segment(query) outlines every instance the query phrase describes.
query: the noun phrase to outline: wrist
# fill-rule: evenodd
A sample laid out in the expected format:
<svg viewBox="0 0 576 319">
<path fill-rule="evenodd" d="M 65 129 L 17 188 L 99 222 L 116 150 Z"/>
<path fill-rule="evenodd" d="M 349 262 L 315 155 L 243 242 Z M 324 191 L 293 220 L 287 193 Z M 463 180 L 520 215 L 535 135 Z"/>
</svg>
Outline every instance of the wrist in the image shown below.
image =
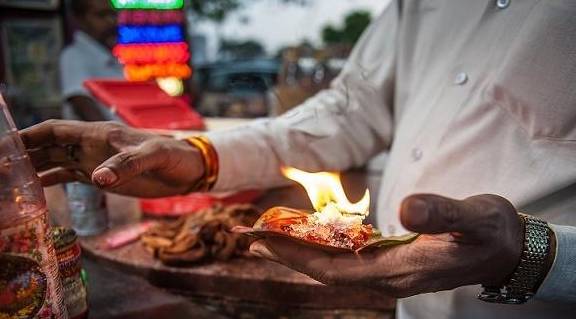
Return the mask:
<svg viewBox="0 0 576 319">
<path fill-rule="evenodd" d="M 550 269 L 554 260 L 555 248 L 552 247 L 552 241 L 555 237 L 551 229 L 547 223 L 534 217 L 522 214 L 518 215 L 523 221 L 523 231 L 524 235 L 523 248 L 519 262 L 513 272 L 507 280 L 505 284 L 496 286 L 483 286 L 484 290 L 477 298 L 489 302 L 513 304 L 518 304 L 525 303 L 534 295 Z"/>
<path fill-rule="evenodd" d="M 215 149 L 211 143 L 206 137 L 200 136 L 193 136 L 184 140 L 191 146 L 194 155 L 198 158 L 197 162 L 202 164 L 199 170 L 199 174 L 186 193 L 195 192 L 205 192 L 211 190 L 215 184 L 217 180 L 219 169 L 218 156 Z"/>
</svg>

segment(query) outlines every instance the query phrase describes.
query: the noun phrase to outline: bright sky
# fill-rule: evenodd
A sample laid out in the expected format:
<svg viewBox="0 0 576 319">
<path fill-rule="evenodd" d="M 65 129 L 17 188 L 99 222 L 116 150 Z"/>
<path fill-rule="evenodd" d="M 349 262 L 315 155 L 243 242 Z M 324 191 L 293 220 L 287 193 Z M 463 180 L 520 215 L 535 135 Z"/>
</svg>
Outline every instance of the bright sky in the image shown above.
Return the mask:
<svg viewBox="0 0 576 319">
<path fill-rule="evenodd" d="M 225 38 L 246 39 L 255 39 L 264 44 L 268 52 L 274 53 L 280 48 L 286 45 L 300 43 L 303 39 L 307 39 L 314 43 L 320 43 L 320 34 L 323 27 L 330 23 L 338 25 L 342 22 L 345 15 L 351 11 L 361 9 L 369 10 L 375 18 L 386 6 L 391 0 L 312 0 L 309 6 L 286 5 L 277 0 L 250 0 L 251 4 L 247 4 L 244 9 L 230 16 L 226 22 L 220 27 Z M 216 26 L 210 23 L 203 23 L 196 28 L 200 33 L 208 35 L 210 56 L 215 52 L 217 40 Z"/>
</svg>

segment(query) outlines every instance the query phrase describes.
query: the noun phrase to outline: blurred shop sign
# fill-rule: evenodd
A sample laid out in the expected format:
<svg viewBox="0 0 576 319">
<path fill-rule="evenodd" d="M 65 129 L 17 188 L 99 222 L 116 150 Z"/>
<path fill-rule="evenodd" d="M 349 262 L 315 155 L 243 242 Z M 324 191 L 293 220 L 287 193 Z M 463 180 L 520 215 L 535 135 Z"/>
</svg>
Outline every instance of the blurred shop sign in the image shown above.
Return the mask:
<svg viewBox="0 0 576 319">
<path fill-rule="evenodd" d="M 183 0 L 112 0 L 113 6 L 118 9 L 181 9 L 183 6 Z"/>
</svg>

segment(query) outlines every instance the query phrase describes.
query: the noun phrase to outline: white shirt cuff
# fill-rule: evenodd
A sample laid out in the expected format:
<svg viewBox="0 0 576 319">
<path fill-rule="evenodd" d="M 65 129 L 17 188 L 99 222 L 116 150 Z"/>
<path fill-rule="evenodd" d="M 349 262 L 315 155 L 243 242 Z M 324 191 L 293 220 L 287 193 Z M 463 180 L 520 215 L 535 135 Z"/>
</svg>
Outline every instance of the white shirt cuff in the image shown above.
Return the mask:
<svg viewBox="0 0 576 319">
<path fill-rule="evenodd" d="M 547 276 L 540 287 L 535 297 L 544 300 L 565 302 L 572 303 L 576 303 L 576 227 L 566 226 L 550 225 L 555 232 L 556 240 L 556 254 L 554 262 Z"/>
</svg>

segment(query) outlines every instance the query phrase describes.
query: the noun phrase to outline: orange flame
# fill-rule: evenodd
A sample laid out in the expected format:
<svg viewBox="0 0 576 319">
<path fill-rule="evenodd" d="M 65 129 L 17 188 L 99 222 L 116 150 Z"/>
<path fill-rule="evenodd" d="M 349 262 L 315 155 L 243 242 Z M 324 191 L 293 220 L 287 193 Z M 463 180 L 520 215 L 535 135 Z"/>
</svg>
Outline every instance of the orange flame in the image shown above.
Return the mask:
<svg viewBox="0 0 576 319">
<path fill-rule="evenodd" d="M 342 187 L 339 174 L 326 172 L 310 173 L 290 167 L 282 167 L 281 170 L 284 176 L 298 183 L 304 187 L 309 197 L 314 208 L 317 212 L 321 212 L 330 203 L 334 204 L 341 213 L 367 216 L 369 212 L 370 197 L 368 188 L 361 200 L 355 203 L 350 203 Z"/>
</svg>

